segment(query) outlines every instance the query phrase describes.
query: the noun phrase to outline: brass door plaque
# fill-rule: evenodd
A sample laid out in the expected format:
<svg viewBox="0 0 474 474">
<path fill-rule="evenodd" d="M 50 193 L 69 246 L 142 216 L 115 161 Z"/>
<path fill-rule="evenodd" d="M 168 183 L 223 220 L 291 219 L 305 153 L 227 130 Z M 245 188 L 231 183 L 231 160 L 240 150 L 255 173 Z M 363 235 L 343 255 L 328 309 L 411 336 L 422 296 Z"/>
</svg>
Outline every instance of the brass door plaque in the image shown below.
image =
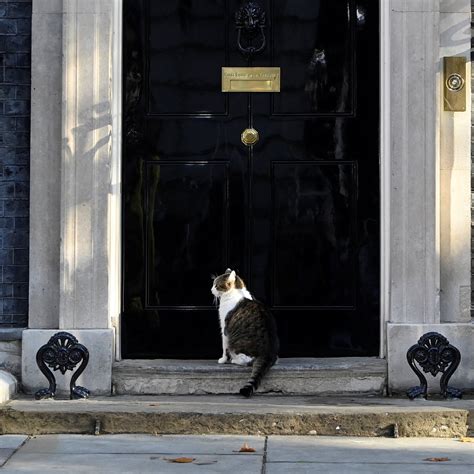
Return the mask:
<svg viewBox="0 0 474 474">
<path fill-rule="evenodd" d="M 466 57 L 444 57 L 444 111 L 466 111 Z"/>
<path fill-rule="evenodd" d="M 222 67 L 222 92 L 280 92 L 280 67 Z"/>
</svg>

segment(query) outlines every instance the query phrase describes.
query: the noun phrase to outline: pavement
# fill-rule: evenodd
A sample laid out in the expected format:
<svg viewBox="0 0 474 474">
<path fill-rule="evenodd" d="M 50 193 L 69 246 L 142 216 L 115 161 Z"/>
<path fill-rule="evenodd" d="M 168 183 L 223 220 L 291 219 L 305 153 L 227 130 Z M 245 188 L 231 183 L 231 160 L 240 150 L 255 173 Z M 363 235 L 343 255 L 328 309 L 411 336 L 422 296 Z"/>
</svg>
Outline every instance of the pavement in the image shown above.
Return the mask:
<svg viewBox="0 0 474 474">
<path fill-rule="evenodd" d="M 59 472 L 70 473 L 88 472 L 107 473 L 170 473 L 203 474 L 222 473 L 254 474 L 349 473 L 353 474 L 392 473 L 434 473 L 465 474 L 474 472 L 474 444 L 471 438 L 459 439 L 421 438 L 380 438 L 305 436 L 186 435 L 182 436 L 170 435 L 162 436 L 125 434 L 121 435 L 44 435 L 40 436 L 0 435 L 0 471 L 5 474 L 26 472 L 41 473 Z M 251 452 L 239 452 L 246 443 Z"/>
</svg>

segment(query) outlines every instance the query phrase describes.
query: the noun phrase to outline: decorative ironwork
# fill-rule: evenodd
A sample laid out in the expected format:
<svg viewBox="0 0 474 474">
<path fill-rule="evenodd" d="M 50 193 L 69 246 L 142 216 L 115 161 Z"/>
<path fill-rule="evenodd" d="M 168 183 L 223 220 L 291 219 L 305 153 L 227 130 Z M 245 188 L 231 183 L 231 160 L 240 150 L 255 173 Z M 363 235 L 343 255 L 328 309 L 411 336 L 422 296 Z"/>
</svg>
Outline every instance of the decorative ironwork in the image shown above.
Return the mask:
<svg viewBox="0 0 474 474">
<path fill-rule="evenodd" d="M 427 399 L 427 382 L 426 378 L 418 367 L 417 364 L 422 368 L 425 373 L 430 373 L 435 377 L 438 373 L 442 373 L 440 381 L 441 395 L 445 398 L 462 398 L 462 391 L 453 387 L 448 386 L 449 380 L 459 365 L 461 358 L 460 352 L 455 346 L 451 345 L 447 339 L 439 333 L 434 332 L 430 332 L 425 334 L 419 339 L 417 344 L 413 345 L 407 352 L 407 357 L 408 363 L 419 379 L 421 385 L 410 388 L 407 392 L 408 397 L 411 399 L 422 397 Z"/>
<path fill-rule="evenodd" d="M 239 50 L 250 59 L 254 55 L 264 50 L 266 46 L 265 27 L 266 29 L 266 13 L 259 3 L 251 0 L 249 1 L 244 1 L 235 14 L 235 23 L 238 33 L 237 42 Z"/>
<path fill-rule="evenodd" d="M 58 332 L 49 339 L 48 343 L 42 346 L 38 351 L 36 355 L 36 361 L 40 370 L 45 376 L 49 383 L 49 387 L 39 390 L 34 394 L 37 400 L 49 398 L 54 398 L 56 394 L 56 380 L 53 373 L 48 366 L 55 371 L 59 370 L 63 375 L 69 370 L 73 371 L 79 362 L 81 364 L 72 376 L 70 383 L 70 399 L 80 399 L 89 397 L 90 391 L 86 388 L 74 385 L 77 379 L 85 369 L 89 360 L 89 353 L 86 347 L 79 343 L 77 339 L 71 334 L 67 332 Z"/>
</svg>

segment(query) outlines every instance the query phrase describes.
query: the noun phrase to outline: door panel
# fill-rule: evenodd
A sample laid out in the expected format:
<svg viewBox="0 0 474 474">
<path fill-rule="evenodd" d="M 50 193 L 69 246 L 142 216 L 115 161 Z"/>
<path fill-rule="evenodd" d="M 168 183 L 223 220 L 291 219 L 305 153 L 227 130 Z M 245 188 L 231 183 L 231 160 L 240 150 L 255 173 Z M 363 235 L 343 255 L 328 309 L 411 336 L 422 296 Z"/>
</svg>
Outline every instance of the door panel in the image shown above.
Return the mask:
<svg viewBox="0 0 474 474">
<path fill-rule="evenodd" d="M 142 19 L 148 32 L 148 100 L 148 114 L 158 115 L 221 114 L 227 114 L 227 97 L 220 92 L 220 80 L 221 66 L 226 64 L 228 51 L 227 42 L 227 22 L 222 20 L 229 16 L 227 1 L 204 1 L 193 7 L 191 2 L 150 1 L 144 3 L 144 14 Z"/>
<path fill-rule="evenodd" d="M 182 0 L 176 1 L 124 0 L 124 60 L 123 279 L 122 342 L 125 357 L 218 358 L 220 347 L 220 330 L 211 292 L 211 276 L 229 267 L 237 269 L 253 294 L 270 306 L 278 321 L 282 356 L 331 356 L 376 355 L 378 351 L 379 311 L 378 18 L 378 6 L 367 0 L 275 0 L 258 2 L 266 12 L 266 48 L 250 60 L 239 52 L 234 14 L 243 2 L 239 0 Z M 281 66 L 281 93 L 221 93 L 221 66 L 245 67 L 252 66 Z M 250 125 L 259 131 L 260 141 L 250 148 L 240 142 L 241 132 Z"/>
<path fill-rule="evenodd" d="M 338 1 L 276 0 L 272 2 L 272 62 L 282 68 L 284 81 L 281 93 L 273 96 L 272 114 L 296 115 L 349 114 L 353 114 L 353 92 L 354 84 L 353 69 L 355 61 L 354 2 Z"/>
<path fill-rule="evenodd" d="M 279 307 L 291 306 L 310 307 L 355 307 L 355 265 L 353 243 L 356 224 L 355 196 L 356 192 L 355 180 L 357 175 L 355 163 L 313 162 L 274 162 L 272 168 L 273 234 L 273 294 L 272 305 Z M 315 292 L 315 281 L 318 287 Z"/>
<path fill-rule="evenodd" d="M 222 268 L 228 260 L 228 229 L 229 215 L 228 204 L 229 167 L 227 162 L 193 161 L 157 162 L 147 163 L 146 185 L 146 205 L 148 220 L 146 237 L 147 289 L 147 308 L 162 306 L 209 306 L 209 278 L 201 279 L 202 272 L 207 271 L 210 275 L 215 268 Z M 185 195 L 186 203 L 182 202 Z"/>
</svg>

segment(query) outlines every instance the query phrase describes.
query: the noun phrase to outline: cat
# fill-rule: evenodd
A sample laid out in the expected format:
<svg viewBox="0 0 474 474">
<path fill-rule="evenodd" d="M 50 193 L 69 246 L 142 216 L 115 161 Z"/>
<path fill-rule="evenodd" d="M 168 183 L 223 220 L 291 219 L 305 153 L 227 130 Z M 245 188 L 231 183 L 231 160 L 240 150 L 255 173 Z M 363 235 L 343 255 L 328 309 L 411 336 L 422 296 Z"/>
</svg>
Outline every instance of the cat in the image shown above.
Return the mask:
<svg viewBox="0 0 474 474">
<path fill-rule="evenodd" d="M 278 359 L 279 343 L 276 324 L 272 314 L 263 304 L 255 300 L 246 288 L 242 279 L 232 269 L 227 269 L 225 273 L 215 278 L 211 291 L 219 304 L 219 317 L 222 335 L 223 354 L 218 363 L 225 363 L 229 362 L 241 365 L 253 365 L 250 379 L 240 390 L 240 394 L 249 398 L 258 388 L 263 377 Z"/>
</svg>

